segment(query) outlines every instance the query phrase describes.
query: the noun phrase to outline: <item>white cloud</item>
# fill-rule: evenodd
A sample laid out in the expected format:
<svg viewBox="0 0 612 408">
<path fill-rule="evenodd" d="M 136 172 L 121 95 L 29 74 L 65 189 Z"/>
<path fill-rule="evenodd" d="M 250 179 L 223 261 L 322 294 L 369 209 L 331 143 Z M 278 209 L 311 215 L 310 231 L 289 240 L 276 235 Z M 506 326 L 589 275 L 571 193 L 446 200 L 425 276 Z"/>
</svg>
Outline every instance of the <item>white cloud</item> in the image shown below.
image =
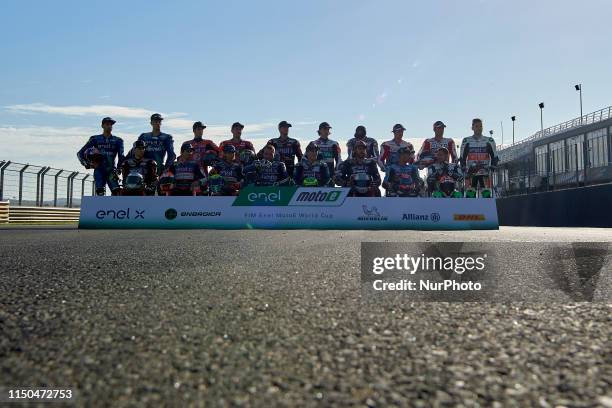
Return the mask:
<svg viewBox="0 0 612 408">
<path fill-rule="evenodd" d="M 79 169 L 80 165 L 76 158 L 76 153 L 92 134 L 99 133 L 99 127 L 77 127 L 26 126 L 22 127 L 7 125 L 0 125 L 0 138 L 1 154 L 0 159 L 33 164 L 46 165 L 70 169 Z M 185 119 L 168 119 L 164 131 L 172 134 L 175 141 L 175 149 L 184 141 L 193 138 L 192 127 L 193 121 Z M 271 123 L 257 123 L 253 124 L 246 124 L 243 133 L 244 137 L 253 141 L 257 148 L 262 147 L 269 138 L 274 136 L 266 131 L 276 126 Z M 225 125 L 211 125 L 206 128 L 204 136 L 217 142 L 231 137 L 230 124 Z M 126 132 L 117 126 L 114 133 L 123 138 L 126 152 L 134 142 L 140 133 Z"/>
<path fill-rule="evenodd" d="M 92 128 L 80 127 L 62 127 L 34 126 L 20 127 L 0 125 L 0 146 L 2 146 L 2 155 L 0 159 L 40 165 L 46 165 L 78 171 L 81 167 L 76 157 L 76 153 L 93 133 Z M 127 141 L 135 139 L 138 135 L 122 133 L 122 137 Z"/>
<path fill-rule="evenodd" d="M 101 117 L 106 116 L 128 118 L 147 118 L 155 112 L 142 108 L 108 105 L 98 105 L 80 106 L 76 105 L 68 106 L 55 106 L 39 103 L 33 103 L 31 104 L 21 104 L 5 106 L 6 110 L 12 113 L 42 113 L 73 116 L 97 116 Z"/>
</svg>

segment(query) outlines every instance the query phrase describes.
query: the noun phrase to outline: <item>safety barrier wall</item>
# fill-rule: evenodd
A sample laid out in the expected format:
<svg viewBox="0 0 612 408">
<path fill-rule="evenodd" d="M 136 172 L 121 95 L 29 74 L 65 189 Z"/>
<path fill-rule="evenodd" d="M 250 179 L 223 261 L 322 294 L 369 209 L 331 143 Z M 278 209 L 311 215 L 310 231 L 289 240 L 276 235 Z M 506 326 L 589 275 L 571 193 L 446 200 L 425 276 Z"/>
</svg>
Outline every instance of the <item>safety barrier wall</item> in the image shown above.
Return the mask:
<svg viewBox="0 0 612 408">
<path fill-rule="evenodd" d="M 7 201 L 0 201 L 0 224 L 7 223 L 8 223 L 9 219 L 9 202 Z"/>
<path fill-rule="evenodd" d="M 46 224 L 67 223 L 77 222 L 79 218 L 80 208 L 48 207 L 18 206 L 13 205 L 9 202 L 0 202 L 0 223 L 21 224 L 33 224 L 42 223 Z"/>
<path fill-rule="evenodd" d="M 612 227 L 612 183 L 585 187 L 505 197 L 497 199 L 497 207 L 499 224 L 507 226 L 537 226 L 560 227 Z"/>
</svg>

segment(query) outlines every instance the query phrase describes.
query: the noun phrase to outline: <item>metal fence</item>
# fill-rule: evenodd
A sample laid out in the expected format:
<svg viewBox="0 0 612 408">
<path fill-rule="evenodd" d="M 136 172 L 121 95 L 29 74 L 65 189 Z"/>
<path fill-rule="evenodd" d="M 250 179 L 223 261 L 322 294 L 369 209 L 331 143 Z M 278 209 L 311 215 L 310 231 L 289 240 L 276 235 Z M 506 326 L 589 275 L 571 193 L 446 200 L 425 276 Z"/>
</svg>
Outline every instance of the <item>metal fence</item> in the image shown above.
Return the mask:
<svg viewBox="0 0 612 408">
<path fill-rule="evenodd" d="M 95 187 L 92 174 L 53 168 L 52 167 L 18 163 L 4 160 L 0 160 L 0 201 L 9 200 L 12 206 L 65 207 L 71 208 L 80 207 L 81 197 L 95 194 Z"/>
<path fill-rule="evenodd" d="M 551 168 L 549 172 L 539 172 L 535 170 L 532 163 L 528 161 L 523 161 L 513 164 L 511 169 L 500 167 L 494 174 L 494 183 L 498 196 L 503 197 L 516 195 L 558 190 L 611 183 L 612 179 L 612 162 L 596 167 L 574 167 L 561 170 Z"/>
</svg>

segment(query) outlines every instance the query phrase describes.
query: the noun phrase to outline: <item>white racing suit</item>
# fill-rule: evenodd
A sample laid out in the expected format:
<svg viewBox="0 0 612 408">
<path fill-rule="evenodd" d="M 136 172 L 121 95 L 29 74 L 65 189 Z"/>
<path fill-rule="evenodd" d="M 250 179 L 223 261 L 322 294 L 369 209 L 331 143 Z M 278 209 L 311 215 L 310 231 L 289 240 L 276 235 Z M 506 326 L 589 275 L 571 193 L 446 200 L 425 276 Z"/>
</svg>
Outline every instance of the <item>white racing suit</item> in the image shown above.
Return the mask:
<svg viewBox="0 0 612 408">
<path fill-rule="evenodd" d="M 478 196 L 478 190 L 481 198 L 492 198 L 492 172 L 497 164 L 498 160 L 495 142 L 493 138 L 481 135 L 477 136 L 473 135 L 463 139 L 460 151 L 460 162 L 464 170 L 465 180 L 465 197 L 470 198 L 474 198 Z"/>
</svg>

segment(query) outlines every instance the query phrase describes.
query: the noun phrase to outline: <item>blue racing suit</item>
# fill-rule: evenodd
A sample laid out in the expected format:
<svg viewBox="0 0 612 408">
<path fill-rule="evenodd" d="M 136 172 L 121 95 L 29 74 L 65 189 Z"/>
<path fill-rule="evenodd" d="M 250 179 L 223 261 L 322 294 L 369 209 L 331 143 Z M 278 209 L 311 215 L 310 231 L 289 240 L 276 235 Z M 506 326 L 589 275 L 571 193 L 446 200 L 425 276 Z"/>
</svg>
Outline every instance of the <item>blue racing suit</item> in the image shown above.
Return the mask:
<svg viewBox="0 0 612 408">
<path fill-rule="evenodd" d="M 105 137 L 103 134 L 91 136 L 86 144 L 78 151 L 77 156 L 80 162 L 87 168 L 90 168 L 84 156 L 86 150 L 92 147 L 98 149 L 103 157 L 102 163 L 94 169 L 94 177 L 96 188 L 96 194 L 103 195 L 107 184 L 112 192 L 118 191 L 119 187 L 119 182 L 117 172 L 117 165 L 121 164 L 124 160 L 124 146 L 123 139 L 115 136 Z"/>
<path fill-rule="evenodd" d="M 145 150 L 145 158 L 155 160 L 157 167 L 158 175 L 161 175 L 165 168 L 173 164 L 176 158 L 172 136 L 168 134 L 162 133 L 156 136 L 153 135 L 151 131 L 147 133 L 143 133 L 139 136 L 138 140 L 144 141 L 146 145 Z M 166 156 L 165 164 L 164 161 L 164 156 Z"/>
<path fill-rule="evenodd" d="M 407 164 L 403 165 L 398 163 L 388 165 L 383 183 L 386 189 L 386 196 L 391 197 L 417 197 L 422 185 L 422 181 L 419 175 L 418 168 L 415 164 Z"/>
<path fill-rule="evenodd" d="M 221 188 L 216 191 L 209 185 L 211 191 L 211 195 L 237 195 L 240 188 L 240 183 L 243 179 L 242 168 L 240 164 L 233 161 L 231 163 L 223 159 L 214 162 L 209 174 L 213 176 L 217 174 L 223 178 L 223 183 Z"/>
<path fill-rule="evenodd" d="M 184 161 L 179 158 L 178 160 L 168 166 L 168 171 L 174 175 L 175 181 L 175 186 L 171 193 L 174 196 L 188 196 L 193 194 L 194 190 L 194 183 L 206 178 L 201 169 L 199 163 L 192 161 Z"/>
<path fill-rule="evenodd" d="M 284 162 L 276 161 L 271 162 L 267 160 L 263 159 L 261 160 L 257 160 L 250 165 L 246 166 L 243 171 L 244 175 L 244 184 L 247 185 L 263 186 L 282 185 L 288 184 L 290 180 Z"/>
</svg>

